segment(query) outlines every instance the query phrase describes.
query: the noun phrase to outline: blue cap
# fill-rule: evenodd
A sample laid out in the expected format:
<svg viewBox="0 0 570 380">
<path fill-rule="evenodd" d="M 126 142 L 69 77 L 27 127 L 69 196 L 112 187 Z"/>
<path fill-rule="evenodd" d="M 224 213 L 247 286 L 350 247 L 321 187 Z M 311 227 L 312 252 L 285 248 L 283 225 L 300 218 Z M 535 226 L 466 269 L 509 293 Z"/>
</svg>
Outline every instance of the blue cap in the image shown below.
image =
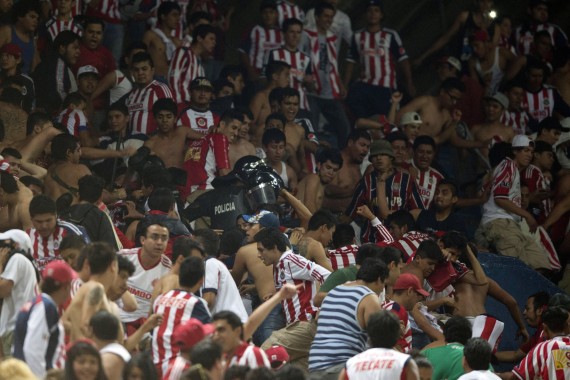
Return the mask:
<svg viewBox="0 0 570 380">
<path fill-rule="evenodd" d="M 242 218 L 248 223 L 259 224 L 263 227 L 268 228 L 279 228 L 280 224 L 278 216 L 277 216 L 271 212 L 266 210 L 261 210 L 258 214 L 252 215 L 243 215 Z"/>
</svg>

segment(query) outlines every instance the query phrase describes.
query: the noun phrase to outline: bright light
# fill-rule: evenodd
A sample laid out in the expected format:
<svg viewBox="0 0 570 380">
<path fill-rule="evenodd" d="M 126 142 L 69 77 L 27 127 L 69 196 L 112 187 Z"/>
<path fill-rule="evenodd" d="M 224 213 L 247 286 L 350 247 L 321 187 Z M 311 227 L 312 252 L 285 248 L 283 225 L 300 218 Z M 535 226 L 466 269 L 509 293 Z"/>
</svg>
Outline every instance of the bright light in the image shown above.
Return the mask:
<svg viewBox="0 0 570 380">
<path fill-rule="evenodd" d="M 491 19 L 495 19 L 497 16 L 497 15 L 496 11 L 493 10 L 489 12 L 489 16 Z"/>
</svg>

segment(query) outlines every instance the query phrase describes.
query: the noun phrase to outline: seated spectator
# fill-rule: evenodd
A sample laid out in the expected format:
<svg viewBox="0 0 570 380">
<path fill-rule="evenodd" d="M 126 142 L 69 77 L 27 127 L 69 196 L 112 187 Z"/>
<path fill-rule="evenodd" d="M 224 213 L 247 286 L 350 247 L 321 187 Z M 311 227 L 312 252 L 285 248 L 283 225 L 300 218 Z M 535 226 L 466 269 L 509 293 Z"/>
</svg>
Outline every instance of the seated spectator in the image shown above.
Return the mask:
<svg viewBox="0 0 570 380">
<path fill-rule="evenodd" d="M 492 350 L 487 341 L 480 338 L 471 338 L 465 344 L 463 352 L 464 355 L 463 366 L 465 373 L 464 375 L 460 376 L 458 380 L 469 380 L 467 379 L 476 380 L 497 380 L 502 379 L 489 370 L 491 360 Z"/>
<path fill-rule="evenodd" d="M 453 230 L 465 233 L 466 229 L 463 221 L 454 211 L 454 207 L 458 200 L 457 187 L 452 181 L 443 179 L 437 184 L 433 201 L 433 207 L 428 210 L 421 210 L 417 215 L 416 222 L 418 230 L 430 233 L 436 233 L 439 231 L 449 231 Z"/>
</svg>

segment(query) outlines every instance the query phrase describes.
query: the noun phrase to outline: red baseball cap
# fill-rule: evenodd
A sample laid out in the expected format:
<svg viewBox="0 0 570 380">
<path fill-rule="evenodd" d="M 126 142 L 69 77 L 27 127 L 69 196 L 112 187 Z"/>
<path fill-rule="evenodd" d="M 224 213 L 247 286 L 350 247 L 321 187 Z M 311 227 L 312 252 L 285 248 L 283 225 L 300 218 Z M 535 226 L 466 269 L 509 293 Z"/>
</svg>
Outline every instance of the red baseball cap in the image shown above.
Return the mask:
<svg viewBox="0 0 570 380">
<path fill-rule="evenodd" d="M 208 336 L 214 333 L 216 327 L 212 324 L 204 324 L 196 318 L 192 318 L 175 327 L 172 336 L 172 342 L 183 351 L 187 351 L 188 350 Z"/>
<path fill-rule="evenodd" d="M 67 283 L 77 278 L 77 274 L 65 261 L 59 260 L 54 260 L 49 263 L 44 269 L 42 273 L 42 277 L 45 281 L 45 279 L 50 278 L 59 283 Z"/>
<path fill-rule="evenodd" d="M 424 290 L 419 281 L 418 277 L 413 274 L 409 273 L 402 273 L 398 278 L 393 286 L 393 290 L 405 290 L 411 288 L 421 295 L 427 297 L 431 294 Z"/>
<path fill-rule="evenodd" d="M 271 364 L 272 364 L 273 369 L 275 364 L 277 367 L 284 364 L 289 361 L 289 354 L 283 346 L 275 345 L 265 350 L 265 351 Z"/>
<path fill-rule="evenodd" d="M 22 52 L 21 48 L 17 45 L 12 43 L 9 43 L 4 45 L 0 48 L 0 54 L 4 53 L 12 55 L 17 58 L 21 58 Z"/>
</svg>

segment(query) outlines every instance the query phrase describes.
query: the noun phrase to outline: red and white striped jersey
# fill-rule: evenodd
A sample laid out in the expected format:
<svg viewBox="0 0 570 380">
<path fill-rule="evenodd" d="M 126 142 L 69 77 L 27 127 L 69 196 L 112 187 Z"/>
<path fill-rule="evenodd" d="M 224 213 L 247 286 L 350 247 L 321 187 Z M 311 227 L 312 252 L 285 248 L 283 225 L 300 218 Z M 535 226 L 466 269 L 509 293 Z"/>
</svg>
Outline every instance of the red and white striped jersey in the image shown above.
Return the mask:
<svg viewBox="0 0 570 380">
<path fill-rule="evenodd" d="M 179 380 L 184 372 L 191 367 L 191 363 L 186 359 L 181 356 L 177 356 L 168 366 L 167 370 L 164 374 L 162 378 L 164 380 Z"/>
<path fill-rule="evenodd" d="M 80 0 L 74 0 L 73 3 L 74 3 L 72 7 L 71 13 L 73 17 L 83 14 L 84 5 L 84 1 Z M 52 11 L 53 9 L 53 14 L 56 15 L 58 14 L 57 5 L 57 0 L 50 0 Z"/>
<path fill-rule="evenodd" d="M 67 108 L 62 111 L 57 117 L 57 121 L 66 127 L 69 134 L 74 136 L 78 138 L 80 131 L 88 131 L 87 119 L 84 112 L 82 110 L 76 109 Z"/>
<path fill-rule="evenodd" d="M 291 299 L 283 300 L 282 304 L 286 317 L 287 325 L 297 321 L 309 321 L 314 318 L 318 310 L 313 303 L 313 299 L 317 291 L 316 283 L 322 284 L 330 274 L 328 270 L 317 264 L 289 250 L 282 254 L 278 262 L 273 269 L 275 286 L 277 290 L 286 284 L 291 284 L 296 286 L 300 284 L 304 284 L 302 290 Z"/>
<path fill-rule="evenodd" d="M 522 380 L 531 379 L 547 379 L 552 380 L 563 379 L 567 379 L 564 375 L 564 371 L 559 366 L 557 371 L 553 371 L 554 378 L 549 376 L 548 362 L 557 359 L 561 360 L 559 364 L 567 365 L 570 361 L 569 357 L 561 357 L 561 354 L 567 352 L 570 346 L 570 336 L 558 336 L 544 342 L 538 343 L 512 371 L 512 374 L 517 378 Z M 566 367 L 567 372 L 570 367 Z M 562 377 L 558 376 L 562 373 Z"/>
<path fill-rule="evenodd" d="M 190 84 L 193 79 L 200 76 L 205 76 L 204 68 L 202 66 L 200 57 L 194 54 L 190 48 L 184 47 L 180 47 L 175 51 L 169 66 L 169 84 L 174 94 L 174 99 L 177 104 L 186 104 L 190 102 Z"/>
<path fill-rule="evenodd" d="M 30 237 L 32 245 L 32 256 L 40 271 L 51 261 L 60 259 L 59 251 L 59 247 L 63 238 L 69 235 L 75 235 L 83 237 L 86 243 L 89 243 L 89 237 L 77 226 L 71 223 L 59 219 L 54 230 L 48 237 L 42 237 L 35 228 L 28 229 L 26 232 Z"/>
<path fill-rule="evenodd" d="M 511 201 L 520 208 L 521 204 L 520 174 L 514 161 L 510 158 L 506 158 L 496 167 L 493 173 L 493 178 L 492 182 L 491 195 L 488 200 L 483 206 L 483 215 L 481 223 L 484 224 L 495 219 L 512 219 L 516 221 L 520 220 L 519 216 L 510 213 L 504 209 L 497 206 L 494 200 L 496 198 L 505 198 Z"/>
<path fill-rule="evenodd" d="M 177 27 L 172 30 L 171 36 L 177 38 L 181 40 L 184 38 L 184 21 L 185 17 L 180 17 L 179 23 Z M 189 0 L 176 0 L 177 4 L 181 7 L 180 15 L 188 15 L 187 11 Z M 151 11 L 156 18 L 156 12 L 158 8 L 162 3 L 171 0 L 157 0 L 155 8 Z M 156 20 L 151 26 L 152 28 L 156 27 Z"/>
<path fill-rule="evenodd" d="M 431 239 L 429 235 L 425 233 L 417 231 L 409 231 L 403 235 L 400 239 L 389 245 L 400 250 L 405 256 L 402 260 L 407 263 L 412 261 L 421 242 L 425 240 Z"/>
<path fill-rule="evenodd" d="M 485 315 L 477 315 L 472 321 L 472 337 L 479 337 L 486 340 L 490 345 L 493 349 L 493 354 L 498 349 L 498 345 L 502 336 L 504 329 L 505 324 L 501 321 L 491 316 Z"/>
<path fill-rule="evenodd" d="M 204 111 L 200 111 L 190 107 L 182 112 L 177 122 L 177 127 L 189 127 L 194 130 L 203 133 L 205 136 L 208 132 L 209 128 L 218 124 L 219 120 L 219 116 L 213 114 L 211 110 Z"/>
<path fill-rule="evenodd" d="M 201 298 L 189 292 L 183 290 L 175 289 L 167 292 L 157 297 L 152 307 L 153 314 L 163 314 L 163 323 L 153 329 L 152 340 L 152 347 L 153 363 L 162 368 L 162 373 L 166 373 L 169 367 L 169 362 L 177 356 L 179 352 L 179 348 L 172 342 L 172 336 L 175 326 L 180 325 L 191 318 L 195 318 L 199 320 L 203 323 L 207 323 L 211 322 L 211 316 L 206 302 Z"/>
<path fill-rule="evenodd" d="M 328 81 L 334 98 L 340 98 L 340 88 L 341 81 L 338 69 L 338 60 L 337 43 L 338 37 L 328 30 L 326 34 L 326 57 L 321 57 L 324 49 L 321 49 L 319 38 L 319 34 L 317 30 L 304 29 L 304 32 L 308 42 L 308 46 L 303 50 L 310 56 L 312 67 L 312 71 L 314 74 L 316 91 L 320 94 L 322 87 L 320 71 L 324 74 Z"/>
<path fill-rule="evenodd" d="M 552 351 L 547 361 L 547 366 L 546 371 L 542 371 L 542 379 L 562 380 L 570 379 L 570 344 L 567 344 Z"/>
<path fill-rule="evenodd" d="M 270 362 L 264 350 L 252 344 L 246 342 L 242 342 L 240 346 L 235 350 L 234 355 L 231 359 L 227 361 L 227 368 L 236 365 L 243 366 L 247 366 L 251 369 L 262 367 L 271 368 Z"/>
<path fill-rule="evenodd" d="M 218 133 L 210 133 L 200 140 L 192 140 L 187 150 L 184 160 L 184 166 L 187 172 L 187 191 L 191 192 L 197 190 L 212 189 L 211 181 L 218 175 L 220 169 L 230 169 L 231 167 L 229 160 L 229 141 L 225 135 Z"/>
<path fill-rule="evenodd" d="M 152 112 L 152 106 L 158 99 L 165 98 L 173 98 L 172 92 L 168 86 L 160 82 L 153 80 L 152 82 L 143 88 L 136 88 L 127 96 L 126 104 L 129 110 L 131 133 L 135 134 L 138 133 L 149 135 L 156 130 L 156 124 Z"/>
<path fill-rule="evenodd" d="M 568 39 L 566 35 L 560 27 L 554 24 L 549 23 L 531 24 L 527 23 L 521 26 L 520 26 L 515 29 L 515 46 L 519 55 L 529 55 L 532 51 L 534 39 L 534 33 L 545 30 L 550 34 L 552 45 L 556 48 L 568 45 Z"/>
<path fill-rule="evenodd" d="M 255 69 L 257 73 L 261 73 L 268 53 L 272 50 L 280 47 L 282 43 L 282 33 L 280 29 L 276 28 L 266 28 L 260 25 L 253 26 L 253 28 L 239 50 L 248 55 L 251 66 Z"/>
<path fill-rule="evenodd" d="M 371 348 L 353 357 L 346 362 L 346 372 L 344 378 L 346 380 L 383 380 L 406 379 L 406 365 L 411 356 L 400 352 L 396 350 L 383 348 Z"/>
<path fill-rule="evenodd" d="M 431 167 L 425 171 L 421 171 L 415 164 L 412 159 L 411 161 L 403 165 L 403 167 L 409 167 L 411 166 L 415 168 L 417 173 L 415 180 L 423 205 L 423 209 L 429 209 L 435 195 L 436 186 L 444 177 L 440 172 L 435 169 Z"/>
<path fill-rule="evenodd" d="M 505 110 L 502 114 L 499 121 L 503 124 L 512 128 L 516 135 L 526 134 L 528 128 L 529 118 L 528 114 L 523 111 L 511 111 Z"/>
<path fill-rule="evenodd" d="M 521 178 L 522 182 L 526 183 L 531 193 L 538 191 L 551 191 L 551 186 L 550 181 L 537 166 L 530 164 L 527 168 L 521 171 Z M 551 198 L 547 198 L 541 201 L 542 209 L 540 214 L 546 218 L 552 210 L 553 206 L 553 202 Z"/>
<path fill-rule="evenodd" d="M 523 109 L 533 118 L 540 122 L 545 118 L 553 115 L 555 102 L 554 88 L 545 85 L 541 90 L 536 93 L 525 91 L 525 96 L 523 99 Z"/>
<path fill-rule="evenodd" d="M 119 0 L 100 0 L 97 6 L 88 6 L 86 12 L 87 16 L 94 17 L 102 19 L 107 22 L 114 23 L 116 24 L 121 22 L 121 17 L 119 11 Z"/>
<path fill-rule="evenodd" d="M 46 23 L 46 29 L 52 43 L 59 33 L 66 30 L 69 30 L 81 36 L 83 35 L 83 30 L 79 24 L 72 19 L 66 21 L 64 20 L 59 20 L 56 16 L 52 16 Z"/>
<path fill-rule="evenodd" d="M 355 257 L 358 251 L 359 246 L 355 244 L 344 246 L 338 248 L 334 250 L 328 250 L 330 260 L 333 271 L 347 267 L 355 264 Z"/>
<path fill-rule="evenodd" d="M 291 66 L 290 71 L 290 86 L 299 91 L 300 95 L 300 108 L 305 110 L 309 109 L 307 96 L 303 84 L 304 79 L 306 75 L 311 75 L 312 73 L 311 61 L 308 55 L 299 50 L 293 51 L 288 50 L 284 47 L 283 47 L 269 51 L 268 62 L 277 61 L 287 62 Z"/>
<path fill-rule="evenodd" d="M 402 44 L 399 34 L 392 29 L 382 28 L 380 31 L 373 33 L 363 30 L 355 32 L 347 58 L 351 62 L 358 62 L 362 65 L 360 80 L 366 83 L 392 89 L 397 89 L 396 74 L 396 63 L 408 59 L 407 54 Z"/>
<path fill-rule="evenodd" d="M 397 316 L 404 325 L 404 335 L 398 339 L 397 345 L 401 347 L 404 353 L 409 352 L 412 348 L 412 332 L 409 318 L 408 313 L 404 307 L 394 301 L 387 301 L 382 307 L 383 309 L 391 311 Z"/>
<path fill-rule="evenodd" d="M 129 292 L 135 296 L 138 306 L 136 311 L 132 312 L 126 312 L 121 309 L 121 321 L 126 323 L 134 321 L 141 318 L 147 318 L 152 306 L 150 302 L 155 284 L 162 277 L 169 273 L 172 264 L 169 258 L 163 254 L 158 262 L 154 266 L 145 268 L 142 264 L 140 259 L 142 248 L 122 249 L 117 253 L 122 255 L 134 264 L 135 268 L 135 273 L 129 277 L 127 284 Z"/>
<path fill-rule="evenodd" d="M 303 22 L 304 22 L 305 18 L 305 14 L 303 10 L 297 5 L 285 0 L 277 0 L 277 8 L 279 20 L 280 27 L 283 23 L 283 21 L 289 18 L 296 18 Z"/>
</svg>

